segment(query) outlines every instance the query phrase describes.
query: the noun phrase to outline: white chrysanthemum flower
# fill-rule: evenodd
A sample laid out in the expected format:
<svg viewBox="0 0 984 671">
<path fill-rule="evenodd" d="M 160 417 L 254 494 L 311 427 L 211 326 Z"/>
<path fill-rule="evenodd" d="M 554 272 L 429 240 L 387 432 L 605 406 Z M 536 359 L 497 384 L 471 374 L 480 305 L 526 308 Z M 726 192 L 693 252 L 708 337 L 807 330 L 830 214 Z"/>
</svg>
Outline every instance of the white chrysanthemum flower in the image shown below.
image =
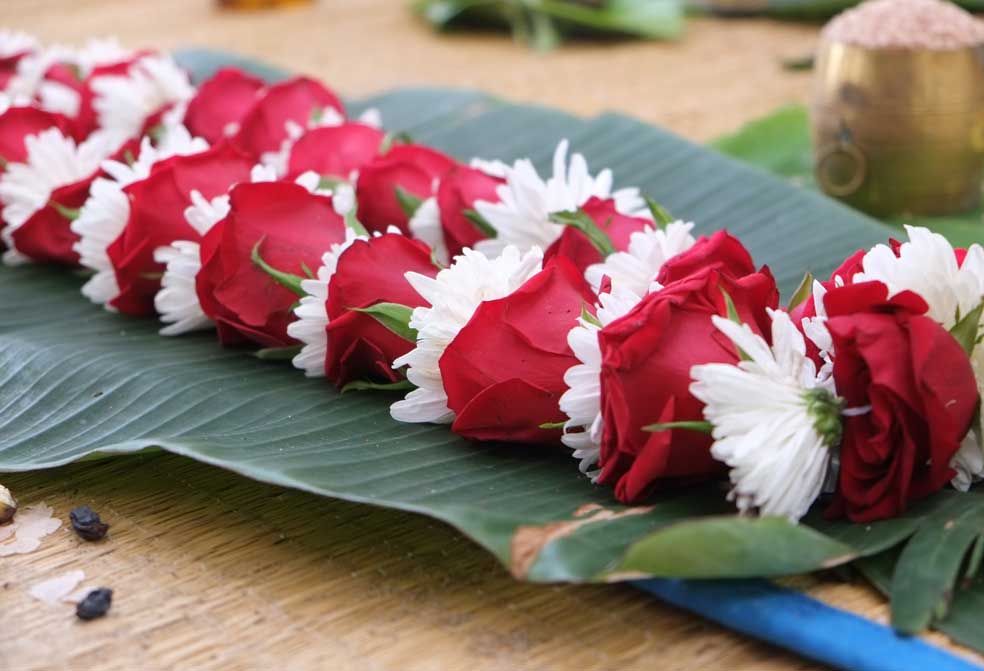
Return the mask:
<svg viewBox="0 0 984 671">
<path fill-rule="evenodd" d="M 304 371 L 307 377 L 321 377 L 325 375 L 325 363 L 327 351 L 327 340 L 326 329 L 329 322 L 326 307 L 330 282 L 337 268 L 339 258 L 356 240 L 367 240 L 365 236 L 357 235 L 352 229 L 346 228 L 346 241 L 332 245 L 331 249 L 324 254 L 315 279 L 302 280 L 301 287 L 308 294 L 300 299 L 300 304 L 294 310 L 297 320 L 289 324 L 287 330 L 288 335 L 303 343 L 301 352 L 293 358 L 293 366 Z"/>
<path fill-rule="evenodd" d="M 650 216 L 638 189 L 629 188 L 612 191 L 613 174 L 609 169 L 604 170 L 595 177 L 590 176 L 586 159 L 576 152 L 567 162 L 568 141 L 564 140 L 558 145 L 553 158 L 553 175 L 544 182 L 529 159 L 523 159 L 515 162 L 505 175 L 506 183 L 498 187 L 497 192 L 500 202 L 494 203 L 483 201 L 476 202 L 475 209 L 497 232 L 497 238 L 479 241 L 475 248 L 493 257 L 510 244 L 524 251 L 535 246 L 546 249 L 563 233 L 564 226 L 550 222 L 550 216 L 555 213 L 576 210 L 593 197 L 614 198 L 617 211 L 625 215 L 646 217 Z"/>
<path fill-rule="evenodd" d="M 0 234 L 9 249 L 4 256 L 5 263 L 21 263 L 27 259 L 17 252 L 12 234 L 36 212 L 47 205 L 54 190 L 91 176 L 113 149 L 103 137 L 93 137 L 77 145 L 72 138 L 64 136 L 58 128 L 51 128 L 36 135 L 28 136 L 25 140 L 27 155 L 25 163 L 10 163 L 0 177 L 0 202 L 4 203 L 2 214 L 6 226 Z"/>
<path fill-rule="evenodd" d="M 155 296 L 155 308 L 160 314 L 161 321 L 168 325 L 159 330 L 161 335 L 168 336 L 212 328 L 213 322 L 202 311 L 197 295 L 196 286 L 196 277 L 201 268 L 199 243 L 190 241 L 175 241 L 170 245 L 156 249 L 154 255 L 155 261 L 167 265 L 161 281 L 161 288 Z"/>
<path fill-rule="evenodd" d="M 210 328 L 213 324 L 201 308 L 196 289 L 196 278 L 201 266 L 199 242 L 180 240 L 154 250 L 154 259 L 166 266 L 161 283 L 161 288 L 155 296 L 155 307 L 162 322 L 169 325 L 161 329 L 160 335 L 171 336 Z M 209 200 L 197 190 L 193 190 L 190 195 L 192 203 L 184 212 L 186 222 L 202 236 L 208 233 L 216 224 L 227 216 L 230 210 L 230 198 L 226 193 Z M 271 168 L 258 164 L 251 169 L 251 183 L 276 181 L 276 176 Z"/>
<path fill-rule="evenodd" d="M 481 171 L 490 176 L 505 179 L 508 175 L 511 169 L 510 165 L 504 162 L 497 160 L 488 160 L 475 157 L 469 163 L 470 167 Z"/>
<path fill-rule="evenodd" d="M 962 265 L 958 265 L 953 247 L 943 236 L 922 227 L 905 226 L 910 240 L 901 244 L 897 256 L 888 245 L 877 245 L 863 256 L 862 271 L 853 277 L 854 283 L 876 280 L 888 285 L 890 296 L 909 289 L 923 297 L 929 306 L 928 315 L 948 329 L 955 325 L 958 314 L 965 315 L 979 305 L 984 294 L 984 250 L 977 243 L 971 246 Z"/>
<path fill-rule="evenodd" d="M 853 277 L 854 283 L 876 280 L 887 285 L 891 296 L 906 290 L 913 291 L 922 297 L 929 306 L 928 315 L 947 329 L 952 329 L 960 317 L 976 309 L 984 299 L 984 250 L 978 243 L 969 247 L 963 263 L 958 265 L 953 246 L 942 236 L 923 227 L 905 226 L 909 240 L 901 244 L 897 255 L 888 245 L 877 245 L 863 256 L 862 271 Z M 965 438 L 961 449 L 951 465 L 959 472 L 952 483 L 959 489 L 966 490 L 970 482 L 984 478 L 984 455 L 979 447 L 984 433 L 984 424 L 977 424 Z M 984 393 L 984 348 L 979 345 L 972 351 L 971 358 L 979 393 Z M 983 318 L 977 328 L 980 336 L 984 323 Z M 815 304 L 819 307 L 823 300 L 815 298 Z"/>
<path fill-rule="evenodd" d="M 160 316 L 161 321 L 169 325 L 160 330 L 161 335 L 169 336 L 210 328 L 213 324 L 201 308 L 196 289 L 196 278 L 201 266 L 199 243 L 190 241 L 176 241 L 155 251 L 155 260 L 166 265 L 159 292 L 155 295 L 155 307 Z M 189 225 L 203 236 L 228 215 L 231 209 L 229 193 L 218 195 L 210 200 L 194 189 L 190 195 L 192 204 L 185 209 L 184 216 Z M 251 169 L 250 183 L 277 182 L 277 175 L 272 167 L 258 164 Z M 312 193 L 323 193 L 318 188 L 319 177 L 313 173 L 305 173 L 294 181 Z"/>
<path fill-rule="evenodd" d="M 60 63 L 73 67 L 83 81 L 96 67 L 120 62 L 132 56 L 132 52 L 124 48 L 114 39 L 92 39 L 79 49 L 56 44 L 38 50 L 23 58 L 17 63 L 17 71 L 8 86 L 8 91 L 29 99 L 37 98 L 41 109 L 73 116 L 78 113 L 82 100 L 77 91 L 59 82 L 45 79 L 46 74 L 51 66 Z"/>
<path fill-rule="evenodd" d="M 426 243 L 433 251 L 436 259 L 443 265 L 447 265 L 449 261 L 449 253 L 444 238 L 440 211 L 436 197 L 432 196 L 423 201 L 408 222 L 408 226 L 413 237 Z"/>
<path fill-rule="evenodd" d="M 603 426 L 600 379 L 602 357 L 597 335 L 601 329 L 629 312 L 642 298 L 629 288 L 613 282 L 612 292 L 600 294 L 596 314 L 596 322 L 583 319 L 568 333 L 568 343 L 574 355 L 580 363 L 567 370 L 564 376 L 564 381 L 568 389 L 560 398 L 559 407 L 569 418 L 564 427 L 563 443 L 573 450 L 572 456 L 580 461 L 581 472 L 596 480 L 601 471 L 591 469 L 598 463 Z"/>
<path fill-rule="evenodd" d="M 276 151 L 264 152 L 261 156 L 261 162 L 274 168 L 279 176 L 283 176 L 287 173 L 290 155 L 294 145 L 307 131 L 322 127 L 335 127 L 343 124 L 347 121 L 336 109 L 328 107 L 322 110 L 308 120 L 306 126 L 289 119 L 285 124 L 286 136 Z M 379 110 L 371 107 L 361 114 L 358 121 L 363 124 L 377 128 L 382 128 L 382 119 Z M 225 129 L 233 134 L 237 131 L 238 127 L 235 126 Z"/>
<path fill-rule="evenodd" d="M 80 255 L 81 264 L 96 272 L 82 288 L 82 293 L 95 303 L 106 304 L 120 293 L 114 270 L 107 253 L 108 248 L 124 230 L 130 213 L 129 201 L 123 190 L 126 186 L 146 178 L 155 163 L 175 155 L 188 155 L 205 151 L 209 144 L 201 138 L 193 138 L 182 125 L 164 128 L 155 147 L 147 137 L 143 139 L 139 155 L 132 164 L 115 161 L 103 161 L 102 167 L 111 177 L 96 179 L 91 187 L 90 196 L 80 211 L 79 216 L 70 227 L 81 238 L 74 248 Z"/>
<path fill-rule="evenodd" d="M 523 253 L 515 247 L 505 247 L 499 257 L 490 259 L 478 251 L 467 249 L 434 278 L 411 272 L 406 275 L 408 281 L 430 306 L 414 308 L 409 326 L 418 332 L 416 347 L 393 363 L 394 368 L 408 367 L 407 379 L 418 388 L 391 406 L 391 416 L 400 422 L 451 423 L 455 415 L 447 406 L 447 399 L 438 362 L 447 347 L 472 316 L 481 302 L 503 298 L 511 293 L 542 269 L 542 251 L 537 246 Z"/>
<path fill-rule="evenodd" d="M 729 496 L 743 513 L 756 507 L 761 515 L 784 516 L 795 522 L 804 516 L 820 493 L 829 467 L 832 452 L 840 443 L 842 401 L 832 394 L 830 379 L 818 376 L 813 362 L 806 354 L 805 340 L 784 311 L 769 310 L 772 321 L 772 346 L 748 327 L 718 316 L 712 317 L 715 326 L 749 357 L 736 365 L 719 363 L 698 365 L 691 368 L 693 396 L 705 403 L 704 417 L 713 427 L 712 455 L 729 466 L 733 488 Z"/>
<path fill-rule="evenodd" d="M 7 58 L 21 54 L 29 53 L 38 49 L 41 45 L 36 38 L 29 34 L 24 32 L 5 29 L 0 29 L 0 58 Z"/>
<path fill-rule="evenodd" d="M 95 95 L 93 103 L 100 127 L 109 130 L 122 139 L 138 136 L 149 116 L 165 106 L 187 102 L 195 93 L 187 74 L 170 57 L 153 55 L 143 57 L 132 64 L 125 76 L 111 75 L 96 77 L 90 84 Z"/>
<path fill-rule="evenodd" d="M 589 266 L 585 272 L 585 277 L 595 291 L 599 291 L 603 278 L 607 277 L 641 297 L 653 290 L 655 279 L 663 265 L 671 258 L 691 248 L 696 242 L 691 234 L 694 224 L 689 222 L 676 221 L 667 225 L 665 229 L 649 227 L 631 234 L 628 251 L 612 253 L 600 263 Z"/>
</svg>

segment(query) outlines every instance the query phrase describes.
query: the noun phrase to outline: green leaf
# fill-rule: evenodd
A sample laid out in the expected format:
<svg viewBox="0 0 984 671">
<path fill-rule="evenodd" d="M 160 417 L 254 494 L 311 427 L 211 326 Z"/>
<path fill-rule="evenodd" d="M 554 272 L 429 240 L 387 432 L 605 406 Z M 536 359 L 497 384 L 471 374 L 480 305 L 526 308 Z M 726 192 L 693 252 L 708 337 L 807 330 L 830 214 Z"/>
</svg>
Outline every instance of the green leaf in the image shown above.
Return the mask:
<svg viewBox="0 0 984 671">
<path fill-rule="evenodd" d="M 399 186 L 395 186 L 395 196 L 402 210 L 408 218 L 412 218 L 423 202 L 423 199 L 413 194 Z"/>
<path fill-rule="evenodd" d="M 412 136 L 408 133 L 403 131 L 397 132 L 392 132 L 392 131 L 385 134 L 380 144 L 379 151 L 380 154 L 386 154 L 396 143 L 409 144 L 413 142 Z"/>
<path fill-rule="evenodd" d="M 369 314 L 390 331 L 410 342 L 416 343 L 418 333 L 408 325 L 413 311 L 411 307 L 399 304 L 386 302 L 381 302 L 365 308 L 349 308 L 354 311 Z"/>
<path fill-rule="evenodd" d="M 76 208 L 70 208 L 50 200 L 50 204 L 61 216 L 70 221 L 76 220 L 80 214 L 80 210 Z"/>
<path fill-rule="evenodd" d="M 343 218 L 344 224 L 358 236 L 366 238 L 369 238 L 369 233 L 362 223 L 359 221 L 357 212 L 358 206 L 354 201 L 352 206 L 345 214 Z"/>
<path fill-rule="evenodd" d="M 550 215 L 550 221 L 556 224 L 568 226 L 582 232 L 604 258 L 617 250 L 608 236 L 583 209 L 571 212 L 558 212 Z"/>
<path fill-rule="evenodd" d="M 918 531 L 902 551 L 894 571 L 891 584 L 893 625 L 905 633 L 917 633 L 928 627 L 934 618 L 941 618 L 949 606 L 960 568 L 968 551 L 984 530 L 984 498 L 964 496 L 952 499 L 951 503 L 922 523 Z"/>
<path fill-rule="evenodd" d="M 260 252 L 260 248 L 264 239 L 262 237 L 254 246 L 252 250 L 251 257 L 252 262 L 262 270 L 276 282 L 299 297 L 303 297 L 307 295 L 305 291 L 301 288 L 302 277 L 278 270 L 268 265 L 262 258 Z"/>
<path fill-rule="evenodd" d="M 713 426 L 710 422 L 704 421 L 672 421 L 674 422 L 657 423 L 644 426 L 643 430 L 647 432 L 660 432 L 681 429 L 710 435 L 713 430 Z"/>
<path fill-rule="evenodd" d="M 673 575 L 690 578 L 777 576 L 812 570 L 818 567 L 828 568 L 849 562 L 857 556 L 854 549 L 804 526 L 794 524 L 782 518 L 713 517 L 691 522 L 671 525 L 654 532 L 631 545 L 623 558 L 608 574 L 641 572 Z M 763 547 L 768 547 L 770 552 L 762 552 Z"/>
<path fill-rule="evenodd" d="M 415 11 L 436 28 L 444 30 L 457 25 L 487 28 L 510 28 L 516 41 L 525 43 L 542 51 L 551 49 L 558 44 L 563 36 L 623 35 L 654 39 L 674 39 L 683 32 L 683 4 L 681 0 L 606 0 L 602 2 L 571 2 L 567 0 L 418 0 L 414 5 Z"/>
<path fill-rule="evenodd" d="M 566 423 L 564 420 L 559 422 L 548 422 L 540 424 L 538 428 L 546 430 L 561 429 L 565 427 Z"/>
<path fill-rule="evenodd" d="M 811 273 L 807 272 L 789 300 L 787 310 L 791 311 L 802 304 L 812 295 L 814 278 Z"/>
<path fill-rule="evenodd" d="M 669 224 L 676 220 L 662 205 L 650 197 L 646 196 L 645 201 L 654 221 L 659 228 L 664 228 Z"/>
<path fill-rule="evenodd" d="M 301 346 L 286 346 L 288 347 L 264 348 L 256 351 L 253 355 L 258 359 L 268 361 L 289 361 L 301 352 Z"/>
<path fill-rule="evenodd" d="M 462 214 L 470 221 L 488 238 L 497 238 L 498 232 L 480 213 L 473 209 L 467 209 L 462 211 Z"/>
<path fill-rule="evenodd" d="M 802 71 L 810 71 L 814 69 L 815 65 L 815 55 L 811 53 L 802 56 L 786 58 L 781 61 L 782 67 L 786 70 L 795 72 Z"/>
<path fill-rule="evenodd" d="M 950 333 L 960 344 L 969 357 L 972 354 L 980 339 L 979 331 L 982 312 L 984 309 L 984 302 L 981 302 L 972 310 L 965 315 L 959 318 L 956 324 L 950 329 Z"/>
<path fill-rule="evenodd" d="M 818 190 L 813 174 L 813 154 L 808 111 L 803 106 L 787 106 L 768 116 L 748 124 L 737 133 L 716 140 L 713 145 L 725 154 L 783 177 L 792 184 L 813 190 Z M 984 204 L 975 210 L 964 214 L 941 217 L 895 217 L 884 222 L 897 229 L 891 235 L 896 237 L 904 224 L 926 227 L 944 236 L 956 247 L 967 247 L 975 243 L 984 244 Z"/>
<path fill-rule="evenodd" d="M 582 308 L 580 316 L 580 319 L 599 328 L 602 328 L 602 324 L 595 315 L 591 313 L 587 304 L 582 304 Z"/>
<path fill-rule="evenodd" d="M 405 391 L 414 389 L 414 385 L 407 380 L 401 380 L 390 383 L 377 383 L 367 380 L 358 380 L 347 383 L 340 390 L 341 395 L 353 391 L 365 391 L 369 390 L 382 391 Z"/>
</svg>

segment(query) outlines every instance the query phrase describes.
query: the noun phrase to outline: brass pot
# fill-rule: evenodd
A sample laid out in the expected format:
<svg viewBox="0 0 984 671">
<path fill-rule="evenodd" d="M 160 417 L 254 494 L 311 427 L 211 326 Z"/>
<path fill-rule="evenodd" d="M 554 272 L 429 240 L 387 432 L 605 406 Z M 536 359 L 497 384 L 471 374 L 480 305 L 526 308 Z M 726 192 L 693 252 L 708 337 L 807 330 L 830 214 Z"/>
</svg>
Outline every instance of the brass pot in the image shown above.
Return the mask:
<svg viewBox="0 0 984 671">
<path fill-rule="evenodd" d="M 872 49 L 824 40 L 817 55 L 812 121 L 816 179 L 827 194 L 875 216 L 953 214 L 974 209 L 980 201 L 984 163 L 984 45 L 950 50 L 903 49 Z"/>
</svg>

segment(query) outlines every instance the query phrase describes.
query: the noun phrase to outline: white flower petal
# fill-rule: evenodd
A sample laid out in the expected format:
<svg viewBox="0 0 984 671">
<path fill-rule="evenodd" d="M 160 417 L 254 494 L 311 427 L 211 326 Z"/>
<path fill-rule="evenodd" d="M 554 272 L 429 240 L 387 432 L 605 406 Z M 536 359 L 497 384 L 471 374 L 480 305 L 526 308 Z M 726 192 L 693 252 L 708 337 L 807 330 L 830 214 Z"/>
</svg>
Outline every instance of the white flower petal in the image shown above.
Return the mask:
<svg viewBox="0 0 984 671">
<path fill-rule="evenodd" d="M 418 331 L 417 347 L 393 362 L 393 368 L 408 367 L 407 378 L 418 388 L 391 406 L 391 415 L 399 421 L 445 423 L 453 422 L 454 414 L 448 407 L 439 365 L 440 358 L 449 344 L 470 319 L 481 302 L 505 297 L 517 289 L 542 268 L 542 253 L 538 246 L 522 254 L 516 247 L 506 247 L 498 258 L 490 259 L 478 251 L 467 249 L 433 279 L 416 273 L 407 273 L 407 279 L 430 305 L 413 309 L 410 326 Z"/>
</svg>

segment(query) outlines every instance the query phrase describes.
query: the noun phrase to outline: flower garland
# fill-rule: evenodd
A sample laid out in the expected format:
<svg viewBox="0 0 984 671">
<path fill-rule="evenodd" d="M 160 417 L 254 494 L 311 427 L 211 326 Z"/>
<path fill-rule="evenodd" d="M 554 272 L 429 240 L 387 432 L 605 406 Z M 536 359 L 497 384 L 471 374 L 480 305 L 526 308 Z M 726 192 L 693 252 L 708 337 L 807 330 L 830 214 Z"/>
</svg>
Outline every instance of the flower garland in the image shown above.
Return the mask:
<svg viewBox="0 0 984 671">
<path fill-rule="evenodd" d="M 43 47 L 27 35 L 0 33 L 0 230 L 5 263 L 40 262 L 93 271 L 82 291 L 90 300 L 130 316 L 158 315 L 164 336 L 214 328 L 221 345 L 250 345 L 287 356 L 307 376 L 324 377 L 340 389 L 401 391 L 390 412 L 400 422 L 445 423 L 466 439 L 570 450 L 585 474 L 625 504 L 639 504 L 660 490 L 726 477 L 739 512 L 799 520 L 822 499 L 825 514 L 863 522 L 899 516 L 910 503 L 950 485 L 964 492 L 984 474 L 984 429 L 978 404 L 984 384 L 984 248 L 954 249 L 941 235 L 908 226 L 908 239 L 857 251 L 825 281 L 807 282 L 785 308 L 768 267 L 757 267 L 741 242 L 724 231 L 694 238 L 693 223 L 678 221 L 634 188 L 615 189 L 610 170 L 592 174 L 585 159 L 561 141 L 547 177 L 525 158 L 510 165 L 478 158 L 466 163 L 382 129 L 377 112 L 351 120 L 337 96 L 320 82 L 300 76 L 271 86 L 237 69 L 222 69 L 196 88 L 169 56 L 96 41 L 80 49 Z"/>
</svg>

